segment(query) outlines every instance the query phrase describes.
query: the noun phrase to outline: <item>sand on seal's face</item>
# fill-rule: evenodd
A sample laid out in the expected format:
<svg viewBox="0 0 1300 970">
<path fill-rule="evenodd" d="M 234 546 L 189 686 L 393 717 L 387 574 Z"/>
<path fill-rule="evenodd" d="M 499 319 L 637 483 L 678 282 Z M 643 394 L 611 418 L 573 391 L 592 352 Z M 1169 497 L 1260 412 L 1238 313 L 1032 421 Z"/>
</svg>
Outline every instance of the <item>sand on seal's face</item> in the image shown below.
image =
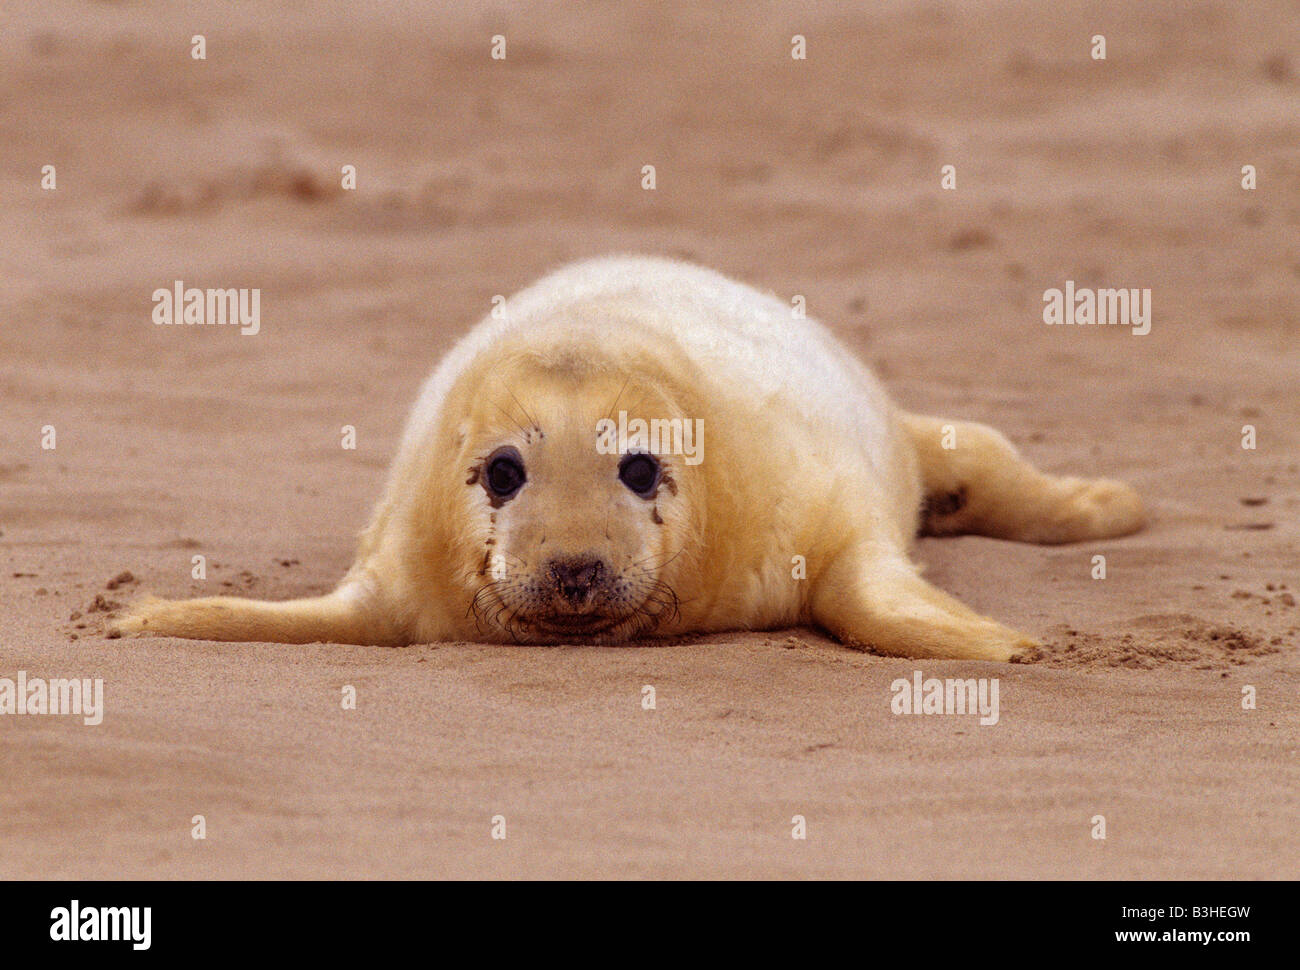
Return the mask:
<svg viewBox="0 0 1300 970">
<path fill-rule="evenodd" d="M 58 0 L 8 9 L 3 205 L 0 358 L 5 420 L 0 423 L 0 673 L 103 676 L 107 714 L 98 728 L 32 717 L 0 722 L 0 877 L 693 876 L 1291 878 L 1296 870 L 1297 582 L 1300 430 L 1295 394 L 1294 137 L 1294 11 L 1289 3 L 1207 3 L 1189 32 L 1186 10 L 1122 3 L 990 4 L 969 12 L 896 5 L 853 15 L 827 5 L 773 8 L 810 40 L 811 59 L 793 63 L 773 23 L 711 22 L 684 4 L 520 8 L 502 13 L 515 61 L 491 63 L 475 16 L 386 8 L 384 23 L 359 21 L 355 5 L 314 4 L 310 22 L 275 7 L 203 9 L 223 55 L 180 73 L 194 8 L 103 7 Z M 683 255 L 806 301 L 912 409 L 979 416 L 1052 472 L 1101 467 L 1134 483 L 1154 508 L 1153 527 L 1101 549 L 1025 547 L 977 537 L 920 541 L 928 579 L 1060 650 L 1077 634 L 1084 663 L 1005 668 L 999 725 L 891 715 L 888 685 L 919 665 L 852 653 L 809 631 L 708 637 L 652 650 L 467 645 L 398 650 L 102 640 L 102 612 L 144 588 L 278 598 L 326 591 L 346 568 L 425 370 L 500 295 L 577 256 L 630 249 Z M 1149 336 L 1042 326 L 1042 290 L 1082 276 L 1154 287 L 1155 320 Z M 264 287 L 266 321 L 258 337 L 152 326 L 147 295 L 175 280 Z M 1236 664 L 1201 629 L 1227 629 L 1277 651 Z M 1123 23 L 1103 64 L 1085 56 L 1100 17 Z M 312 196 L 311 179 L 333 186 L 346 159 L 362 173 L 356 193 Z M 977 675 L 969 663 L 924 663 L 927 675 Z M 38 192 L 34 173 L 53 162 L 60 189 Z M 958 190 L 939 196 L 939 167 L 957 165 Z M 509 817 L 506 843 L 488 838 L 493 813 Z M 640 165 L 658 165 L 657 191 L 639 189 Z M 809 819 L 809 841 L 789 839 L 793 814 Z M 43 425 L 59 428 L 56 452 L 38 450 Z M 1245 163 L 1262 173 L 1257 192 L 1239 188 Z M 205 844 L 188 836 L 197 812 L 210 821 Z M 1110 821 L 1104 844 L 1088 837 L 1096 813 Z M 358 710 L 339 710 L 342 686 L 358 688 Z M 343 424 L 358 429 L 356 451 L 337 447 Z M 1257 428 L 1259 448 L 1241 449 L 1242 426 Z M 1143 670 L 1113 666 L 1130 648 Z M 104 589 L 126 568 L 138 581 Z"/>
</svg>

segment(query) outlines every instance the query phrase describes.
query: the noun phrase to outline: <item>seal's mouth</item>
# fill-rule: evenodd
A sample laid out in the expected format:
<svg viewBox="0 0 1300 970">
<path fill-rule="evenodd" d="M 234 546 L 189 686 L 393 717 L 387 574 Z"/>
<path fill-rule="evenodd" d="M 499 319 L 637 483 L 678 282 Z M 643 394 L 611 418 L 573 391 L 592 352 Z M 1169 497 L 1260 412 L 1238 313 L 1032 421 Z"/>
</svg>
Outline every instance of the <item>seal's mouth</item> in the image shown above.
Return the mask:
<svg viewBox="0 0 1300 970">
<path fill-rule="evenodd" d="M 678 600 L 671 587 L 658 579 L 642 584 L 645 595 L 634 607 L 626 591 L 612 601 L 602 595 L 578 605 L 566 598 L 554 596 L 547 588 L 518 587 L 497 579 L 480 587 L 471 599 L 467 615 L 472 615 L 480 633 L 489 629 L 515 643 L 558 644 L 566 643 L 615 644 L 653 633 L 666 620 L 678 616 Z"/>
<path fill-rule="evenodd" d="M 619 624 L 625 618 L 611 617 L 598 613 L 586 613 L 582 614 L 547 614 L 529 618 L 528 622 L 532 625 L 548 632 L 589 635 L 603 632 Z"/>
</svg>

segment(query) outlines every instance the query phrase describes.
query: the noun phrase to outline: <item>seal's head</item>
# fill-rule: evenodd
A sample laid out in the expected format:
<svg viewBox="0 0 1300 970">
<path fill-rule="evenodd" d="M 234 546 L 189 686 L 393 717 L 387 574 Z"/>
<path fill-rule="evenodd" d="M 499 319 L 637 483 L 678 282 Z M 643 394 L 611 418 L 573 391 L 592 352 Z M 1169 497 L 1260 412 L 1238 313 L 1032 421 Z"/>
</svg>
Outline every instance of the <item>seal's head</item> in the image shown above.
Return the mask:
<svg viewBox="0 0 1300 970">
<path fill-rule="evenodd" d="M 465 399 L 467 413 L 457 432 L 463 485 L 452 518 L 467 525 L 453 540 L 456 561 L 475 565 L 461 576 L 478 636 L 524 643 L 613 643 L 652 633 L 679 615 L 675 581 L 702 529 L 697 466 L 702 456 L 702 421 L 687 417 L 658 380 L 606 367 L 586 356 L 561 351 L 520 356 L 496 367 Z"/>
</svg>

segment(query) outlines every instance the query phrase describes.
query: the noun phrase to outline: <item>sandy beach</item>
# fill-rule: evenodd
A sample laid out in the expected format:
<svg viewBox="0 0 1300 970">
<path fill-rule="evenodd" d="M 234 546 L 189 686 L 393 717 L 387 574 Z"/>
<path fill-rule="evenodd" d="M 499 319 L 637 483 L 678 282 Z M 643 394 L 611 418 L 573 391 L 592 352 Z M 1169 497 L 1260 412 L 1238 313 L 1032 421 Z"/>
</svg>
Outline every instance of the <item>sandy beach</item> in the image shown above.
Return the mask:
<svg viewBox="0 0 1300 970">
<path fill-rule="evenodd" d="M 742 4 L 724 15 L 682 2 L 165 4 L 51 1 L 7 10 L 0 57 L 0 676 L 102 678 L 104 718 L 0 715 L 0 878 L 1295 878 L 1300 866 L 1300 89 L 1300 21 L 1294 2 Z M 492 304 L 566 261 L 615 251 L 687 257 L 806 307 L 877 371 L 902 407 L 994 424 L 1045 471 L 1122 478 L 1141 491 L 1152 517 L 1144 532 L 1108 542 L 1042 548 L 975 537 L 920 540 L 927 577 L 978 610 L 1043 641 L 1039 662 L 1010 665 L 892 659 L 847 649 L 814 629 L 749 632 L 620 647 L 290 646 L 104 637 L 104 619 L 136 595 L 293 597 L 328 591 L 347 568 L 418 386 L 432 365 Z M 260 289 L 261 328 L 156 326 L 151 293 L 175 284 Z M 1151 329 L 1044 325 L 1044 292 L 1065 285 L 1150 289 Z M 893 714 L 891 683 L 923 676 L 1000 679 L 1000 720 Z"/>
</svg>

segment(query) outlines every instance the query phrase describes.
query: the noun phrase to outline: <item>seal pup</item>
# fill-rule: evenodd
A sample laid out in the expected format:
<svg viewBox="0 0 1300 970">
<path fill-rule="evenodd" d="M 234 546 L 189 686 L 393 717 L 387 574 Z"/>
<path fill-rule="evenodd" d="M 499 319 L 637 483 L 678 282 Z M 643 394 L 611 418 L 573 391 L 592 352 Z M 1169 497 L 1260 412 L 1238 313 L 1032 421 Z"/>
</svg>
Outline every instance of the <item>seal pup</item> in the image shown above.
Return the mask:
<svg viewBox="0 0 1300 970">
<path fill-rule="evenodd" d="M 229 597 L 139 601 L 113 631 L 233 641 L 399 644 L 445 641 L 611 644 L 645 636 L 818 625 L 849 645 L 891 655 L 1009 661 L 1034 650 L 1034 640 L 976 613 L 923 579 L 909 554 L 915 534 L 973 533 L 1039 544 L 1123 536 L 1142 526 L 1142 504 L 1129 486 L 1110 480 L 1050 476 L 1032 468 L 1000 433 L 980 424 L 898 411 L 870 371 L 820 324 L 794 315 L 782 301 L 703 268 L 658 258 L 611 257 L 569 265 L 517 294 L 460 340 L 428 377 L 410 414 L 384 489 L 348 573 L 329 595 L 274 603 Z"/>
</svg>

